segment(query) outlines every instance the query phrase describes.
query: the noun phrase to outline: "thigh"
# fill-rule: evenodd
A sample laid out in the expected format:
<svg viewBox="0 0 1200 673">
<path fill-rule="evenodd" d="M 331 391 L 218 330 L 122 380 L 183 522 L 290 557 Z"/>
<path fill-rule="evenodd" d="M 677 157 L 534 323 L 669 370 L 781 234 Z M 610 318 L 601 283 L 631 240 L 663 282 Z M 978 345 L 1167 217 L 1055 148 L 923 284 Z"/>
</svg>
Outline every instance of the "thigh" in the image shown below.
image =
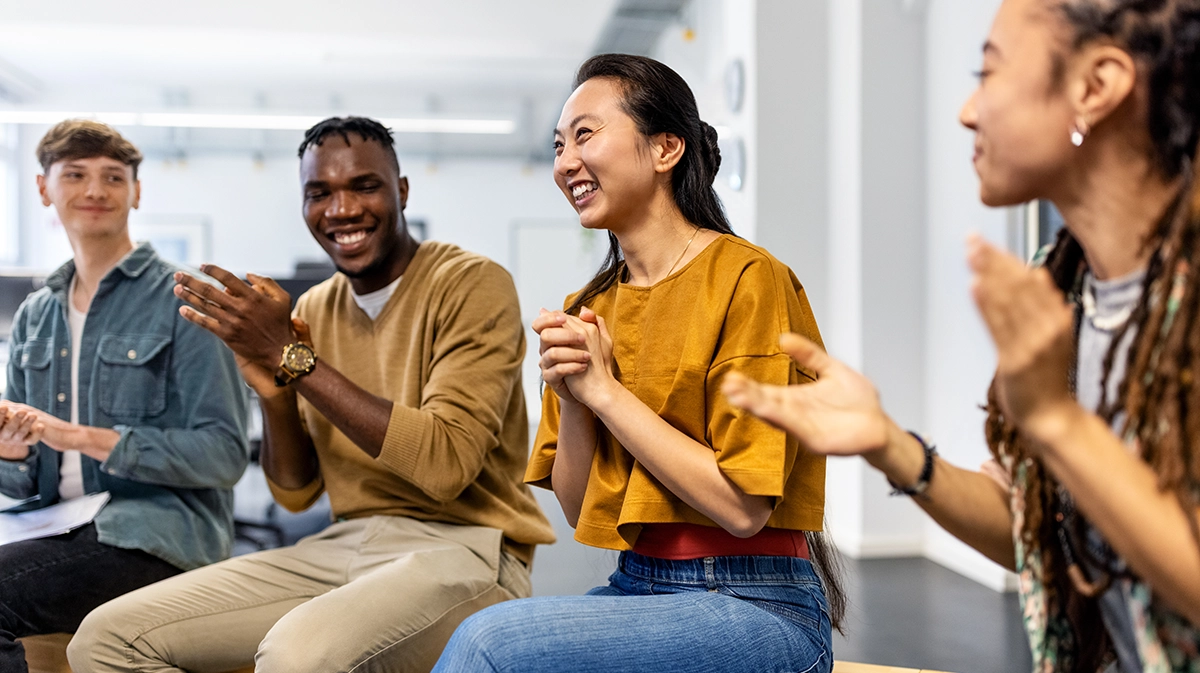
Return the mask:
<svg viewBox="0 0 1200 673">
<path fill-rule="evenodd" d="M 453 637 L 435 671 L 545 672 L 574 670 L 604 672 L 653 671 L 664 673 L 708 673 L 715 670 L 732 673 L 770 673 L 827 672 L 833 667 L 828 644 L 819 634 L 796 628 L 794 624 L 739 599 L 721 593 L 698 591 L 661 595 L 639 596 L 601 595 L 535 598 L 496 605 L 466 620 Z"/>
<path fill-rule="evenodd" d="M 498 569 L 467 547 L 435 539 L 428 541 L 432 548 L 404 551 L 385 564 L 374 563 L 372 570 L 292 611 L 273 628 L 262 643 L 256 662 L 258 670 L 298 673 L 322 671 L 350 671 L 429 672 L 456 627 L 467 616 L 497 602 L 514 598 L 513 593 L 498 584 Z"/>
<path fill-rule="evenodd" d="M 0 628 L 20 637 L 37 634 L 74 631 L 87 613 L 104 602 L 128 592 L 180 573 L 178 568 L 143 551 L 117 548 L 99 542 L 94 525 L 87 525 L 63 535 L 0 546 Z"/>
<path fill-rule="evenodd" d="M 122 596 L 87 615 L 67 652 L 74 671 L 116 671 L 131 667 L 149 670 L 225 671 L 250 666 L 263 636 L 288 612 L 339 585 L 354 545 L 302 545 L 261 552 L 210 565 Z"/>
</svg>

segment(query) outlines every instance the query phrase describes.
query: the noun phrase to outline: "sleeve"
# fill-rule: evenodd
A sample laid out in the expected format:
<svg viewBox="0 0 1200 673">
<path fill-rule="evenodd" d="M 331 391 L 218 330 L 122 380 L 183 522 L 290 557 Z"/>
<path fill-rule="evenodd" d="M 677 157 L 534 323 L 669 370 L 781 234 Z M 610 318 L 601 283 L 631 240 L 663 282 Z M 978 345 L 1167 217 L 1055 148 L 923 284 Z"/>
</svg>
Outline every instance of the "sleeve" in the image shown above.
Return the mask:
<svg viewBox="0 0 1200 673">
<path fill-rule="evenodd" d="M 38 446 L 32 446 L 26 459 L 22 461 L 12 461 L 0 460 L 0 492 L 9 497 L 23 500 L 34 496 L 38 493 L 37 484 Z M 26 403 L 24 372 L 17 364 L 20 360 L 25 334 L 24 322 L 25 304 L 22 304 L 15 315 L 9 347 L 9 359 L 7 367 L 7 381 L 3 399 L 18 403 Z"/>
<path fill-rule="evenodd" d="M 325 490 L 325 484 L 319 468 L 316 475 L 312 481 L 297 489 L 289 489 L 281 486 L 274 482 L 267 475 L 266 479 L 269 488 L 276 502 L 290 512 L 297 513 L 307 510 L 321 497 Z M 297 395 L 298 413 L 301 420 L 299 431 L 305 436 L 309 435 L 306 415 L 310 407 L 301 397 Z M 305 312 L 309 294 L 304 292 L 297 300 L 293 315 L 311 325 L 311 316 L 306 317 Z"/>
<path fill-rule="evenodd" d="M 101 468 L 106 474 L 132 481 L 177 488 L 231 488 L 240 478 L 248 462 L 247 433 L 248 395 L 232 353 L 212 334 L 177 317 L 176 321 L 169 383 L 174 404 L 178 404 L 179 427 L 162 428 L 145 425 L 118 425 L 113 428 L 120 433 L 120 439 Z"/>
<path fill-rule="evenodd" d="M 744 269 L 727 311 L 716 357 L 706 380 L 706 396 L 709 406 L 708 439 L 716 454 L 719 469 L 745 493 L 776 498 L 777 506 L 785 496 L 785 489 L 800 450 L 799 442 L 781 430 L 731 405 L 720 389 L 725 376 L 734 371 L 763 383 L 778 385 L 796 385 L 816 380 L 813 375 L 800 369 L 778 345 L 779 334 L 793 330 L 821 344 L 818 331 L 804 292 L 795 277 L 780 264 L 755 262 Z"/>
<path fill-rule="evenodd" d="M 524 480 L 528 484 L 551 490 L 551 479 L 556 453 L 560 409 L 558 396 L 551 388 L 545 387 L 543 394 L 542 411 L 538 429 L 534 440 L 532 452 L 527 468 Z"/>
<path fill-rule="evenodd" d="M 444 301 L 437 303 L 436 334 L 432 348 L 430 373 L 418 409 L 395 403 L 378 461 L 437 501 L 446 502 L 457 498 L 480 474 L 487 454 L 499 445 L 501 432 L 514 396 L 522 394 L 518 384 L 525 347 L 525 342 L 515 286 L 508 272 L 490 260 L 464 269 L 446 290 Z"/>
</svg>

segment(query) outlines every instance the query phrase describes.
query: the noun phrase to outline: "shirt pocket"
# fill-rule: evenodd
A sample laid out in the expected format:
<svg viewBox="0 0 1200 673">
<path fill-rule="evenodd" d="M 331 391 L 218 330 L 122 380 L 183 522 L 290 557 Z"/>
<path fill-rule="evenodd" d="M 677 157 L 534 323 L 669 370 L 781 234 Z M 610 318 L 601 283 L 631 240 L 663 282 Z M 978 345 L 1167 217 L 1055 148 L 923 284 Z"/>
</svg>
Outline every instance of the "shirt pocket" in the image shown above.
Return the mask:
<svg viewBox="0 0 1200 673">
<path fill-rule="evenodd" d="M 104 335 L 100 338 L 97 354 L 99 367 L 97 404 L 102 411 L 115 420 L 139 420 L 162 414 L 166 408 L 171 348 L 171 337 L 156 335 Z"/>
<path fill-rule="evenodd" d="M 44 406 L 51 397 L 54 381 L 52 380 L 51 363 L 54 346 L 52 338 L 35 338 L 27 340 L 16 348 L 13 354 L 16 367 L 22 372 L 24 385 L 23 401 L 34 406 Z"/>
</svg>

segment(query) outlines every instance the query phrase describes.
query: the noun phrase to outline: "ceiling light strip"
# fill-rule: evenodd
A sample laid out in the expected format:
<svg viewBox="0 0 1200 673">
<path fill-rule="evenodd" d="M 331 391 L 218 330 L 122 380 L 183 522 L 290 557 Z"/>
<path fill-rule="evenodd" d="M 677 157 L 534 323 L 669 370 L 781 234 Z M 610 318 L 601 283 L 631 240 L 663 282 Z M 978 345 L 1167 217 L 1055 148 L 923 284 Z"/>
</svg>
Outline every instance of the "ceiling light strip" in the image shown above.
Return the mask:
<svg viewBox="0 0 1200 673">
<path fill-rule="evenodd" d="M 23 124 L 53 124 L 65 119 L 82 118 L 93 119 L 117 126 L 130 126 L 259 130 L 306 130 L 324 118 L 319 116 L 295 115 L 179 113 L 80 112 L 24 110 L 0 110 L 0 123 Z M 397 133 L 488 134 L 498 135 L 513 134 L 516 129 L 516 122 L 506 119 L 403 118 L 379 118 L 380 122 Z"/>
</svg>

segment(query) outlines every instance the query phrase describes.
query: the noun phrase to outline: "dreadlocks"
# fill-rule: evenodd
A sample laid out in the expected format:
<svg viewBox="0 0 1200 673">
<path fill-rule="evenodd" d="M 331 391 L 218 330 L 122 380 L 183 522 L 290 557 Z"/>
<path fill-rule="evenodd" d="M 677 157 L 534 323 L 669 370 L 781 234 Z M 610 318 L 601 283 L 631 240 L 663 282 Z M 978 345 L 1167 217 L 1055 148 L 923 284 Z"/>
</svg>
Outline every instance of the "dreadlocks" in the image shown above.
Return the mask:
<svg viewBox="0 0 1200 673">
<path fill-rule="evenodd" d="M 1187 514 L 1200 551 L 1200 529 L 1193 513 L 1200 504 L 1200 317 L 1200 186 L 1192 169 L 1200 141 L 1200 0 L 1047 0 L 1072 29 L 1074 49 L 1102 39 L 1118 44 L 1138 60 L 1149 86 L 1147 118 L 1157 165 L 1167 179 L 1181 179 L 1183 191 L 1145 243 L 1152 250 L 1142 294 L 1128 321 L 1115 335 L 1103 362 L 1102 395 L 1098 412 L 1111 426 L 1123 411 L 1123 437 L 1134 440 L 1141 456 L 1156 473 L 1160 490 L 1174 493 Z M 1075 670 L 1097 670 L 1107 644 L 1097 604 L 1076 592 L 1066 577 L 1066 562 L 1056 538 L 1054 512 L 1059 499 L 1058 486 L 1015 427 L 1001 413 L 994 381 L 988 395 L 985 434 L 993 455 L 1013 472 L 1025 469 L 1025 519 L 1021 537 L 1026 547 L 1042 554 L 1045 588 L 1064 605 L 1079 647 Z M 1044 263 L 1061 291 L 1073 295 L 1086 264 L 1082 248 L 1065 228 Z M 1121 343 L 1130 329 L 1135 334 L 1127 370 L 1115 400 L 1107 400 L 1108 383 Z"/>
<path fill-rule="evenodd" d="M 301 158 L 310 147 L 322 145 L 325 139 L 332 135 L 339 135 L 349 146 L 351 142 L 350 133 L 358 135 L 362 140 L 376 142 L 387 151 L 399 172 L 399 161 L 395 151 L 392 131 L 377 121 L 366 117 L 349 116 L 327 118 L 308 129 L 297 153 Z"/>
</svg>

